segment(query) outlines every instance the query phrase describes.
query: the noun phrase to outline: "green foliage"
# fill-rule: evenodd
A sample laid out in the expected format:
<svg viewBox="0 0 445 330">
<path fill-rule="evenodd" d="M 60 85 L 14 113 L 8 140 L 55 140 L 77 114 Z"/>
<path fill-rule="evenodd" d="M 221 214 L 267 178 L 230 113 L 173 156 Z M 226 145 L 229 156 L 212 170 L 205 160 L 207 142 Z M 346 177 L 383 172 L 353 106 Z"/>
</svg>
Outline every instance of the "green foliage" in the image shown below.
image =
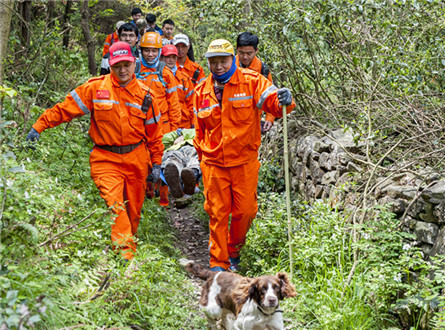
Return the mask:
<svg viewBox="0 0 445 330">
<path fill-rule="evenodd" d="M 285 184 L 284 180 L 283 175 L 279 175 L 282 170 L 282 167 L 279 162 L 274 160 L 262 162 L 259 173 L 258 188 L 258 192 L 283 192 L 285 189 Z"/>
<path fill-rule="evenodd" d="M 294 273 L 293 282 L 297 287 L 298 296 L 285 302 L 283 309 L 290 312 L 287 318 L 293 320 L 289 328 L 305 327 L 319 329 L 362 329 L 385 328 L 399 325 L 398 320 L 392 315 L 399 314 L 404 325 L 417 325 L 426 314 L 438 309 L 439 302 L 443 303 L 440 293 L 443 280 L 443 271 L 439 265 L 435 266 L 424 261 L 421 250 L 409 243 L 413 236 L 397 230 L 398 221 L 382 206 L 370 212 L 364 226 L 354 228 L 347 217 L 341 212 L 331 209 L 324 203 L 318 202 L 311 206 L 294 200 L 292 207 L 292 238 Z M 271 192 L 260 195 L 259 213 L 248 235 L 246 246 L 242 250 L 242 265 L 246 275 L 251 276 L 267 273 L 289 270 L 289 249 L 287 235 L 287 221 L 284 196 Z M 357 244 L 353 243 L 351 234 L 353 229 L 357 230 L 362 237 Z M 354 251 L 359 252 L 356 266 L 354 266 Z M 439 275 L 433 280 L 429 275 L 432 270 Z M 356 268 L 349 281 L 348 276 L 354 267 Z"/>
</svg>

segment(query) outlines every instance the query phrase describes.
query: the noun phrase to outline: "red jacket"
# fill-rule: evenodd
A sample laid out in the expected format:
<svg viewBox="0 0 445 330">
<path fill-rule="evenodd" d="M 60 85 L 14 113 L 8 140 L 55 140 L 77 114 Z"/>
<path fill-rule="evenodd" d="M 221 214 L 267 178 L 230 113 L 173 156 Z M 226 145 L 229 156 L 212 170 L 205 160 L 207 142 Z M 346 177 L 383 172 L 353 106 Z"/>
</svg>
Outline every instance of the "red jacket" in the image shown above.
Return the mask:
<svg viewBox="0 0 445 330">
<path fill-rule="evenodd" d="M 262 111 L 270 113 L 275 117 L 282 117 L 282 108 L 279 104 L 275 86 L 268 80 L 260 74 L 248 69 L 237 68 L 228 83 L 225 84 L 222 102 L 222 107 L 220 107 L 214 92 L 214 82 L 212 74 L 195 88 L 194 105 L 197 111 L 197 116 L 195 124 L 196 133 L 194 144 L 198 154 L 198 158 L 209 164 L 226 167 L 231 167 L 241 165 L 258 158 L 258 151 L 261 141 L 260 115 Z M 293 100 L 291 105 L 287 107 L 287 114 L 294 109 L 295 105 Z"/>
</svg>

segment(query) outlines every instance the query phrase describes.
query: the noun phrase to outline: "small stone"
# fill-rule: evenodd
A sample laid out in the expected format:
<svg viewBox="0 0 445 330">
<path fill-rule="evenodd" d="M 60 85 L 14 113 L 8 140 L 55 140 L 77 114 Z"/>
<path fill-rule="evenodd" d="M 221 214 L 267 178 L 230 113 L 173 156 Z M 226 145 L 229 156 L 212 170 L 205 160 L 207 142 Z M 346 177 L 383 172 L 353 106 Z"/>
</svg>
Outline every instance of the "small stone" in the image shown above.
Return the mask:
<svg viewBox="0 0 445 330">
<path fill-rule="evenodd" d="M 443 181 L 440 181 L 434 185 L 424 190 L 423 194 L 431 198 L 445 199 L 445 180 L 441 180 Z"/>
<path fill-rule="evenodd" d="M 432 204 L 425 201 L 424 203 L 423 210 L 424 212 L 419 214 L 419 218 L 424 221 L 430 223 L 439 223 L 439 221 L 437 217 L 436 218 L 433 212 L 433 206 Z"/>
<path fill-rule="evenodd" d="M 434 206 L 433 210 L 433 214 L 437 219 L 439 224 L 444 224 L 445 222 L 445 201 L 438 205 Z"/>
<path fill-rule="evenodd" d="M 417 191 L 417 189 L 412 187 L 401 186 L 392 184 L 394 185 L 391 185 L 387 186 L 381 190 L 382 193 L 387 195 L 395 199 L 400 198 L 408 199 L 409 200 L 414 198 Z"/>
<path fill-rule="evenodd" d="M 346 170 L 349 172 L 360 172 L 362 169 L 358 166 L 352 162 L 348 162 L 347 167 L 346 165 Z"/>
<path fill-rule="evenodd" d="M 321 198 L 323 190 L 323 187 L 320 185 L 316 185 L 315 187 L 314 194 L 314 198 L 318 199 Z"/>
<path fill-rule="evenodd" d="M 177 209 L 181 209 L 185 208 L 189 205 L 192 204 L 193 201 L 191 197 L 192 196 L 186 195 L 182 197 L 175 200 L 174 204 Z"/>
<path fill-rule="evenodd" d="M 337 173 L 336 171 L 332 171 L 324 174 L 321 180 L 321 184 L 324 185 L 332 185 L 336 183 L 336 177 Z"/>
<path fill-rule="evenodd" d="M 439 229 L 438 225 L 432 223 L 428 223 L 420 221 L 418 221 L 415 228 L 414 233 L 420 241 L 430 244 L 434 244 L 435 241 L 438 234 Z"/>
<path fill-rule="evenodd" d="M 329 145 L 321 141 L 315 141 L 313 144 L 313 149 L 314 151 L 319 153 L 328 152 L 329 150 Z"/>
<path fill-rule="evenodd" d="M 318 161 L 321 168 L 330 171 L 332 168 L 332 163 L 331 158 L 329 153 L 324 152 L 322 153 L 321 153 Z"/>
</svg>

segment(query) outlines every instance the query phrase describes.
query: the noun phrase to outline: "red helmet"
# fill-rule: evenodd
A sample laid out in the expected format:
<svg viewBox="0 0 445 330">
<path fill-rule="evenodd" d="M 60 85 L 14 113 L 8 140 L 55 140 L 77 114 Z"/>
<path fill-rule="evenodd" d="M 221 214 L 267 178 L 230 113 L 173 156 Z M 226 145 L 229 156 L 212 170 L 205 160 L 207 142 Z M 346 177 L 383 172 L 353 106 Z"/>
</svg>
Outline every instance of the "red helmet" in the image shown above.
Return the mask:
<svg viewBox="0 0 445 330">
<path fill-rule="evenodd" d="M 178 52 L 176 47 L 175 46 L 171 44 L 168 44 L 164 46 L 163 45 L 161 55 L 163 56 L 174 55 L 178 56 Z"/>
</svg>

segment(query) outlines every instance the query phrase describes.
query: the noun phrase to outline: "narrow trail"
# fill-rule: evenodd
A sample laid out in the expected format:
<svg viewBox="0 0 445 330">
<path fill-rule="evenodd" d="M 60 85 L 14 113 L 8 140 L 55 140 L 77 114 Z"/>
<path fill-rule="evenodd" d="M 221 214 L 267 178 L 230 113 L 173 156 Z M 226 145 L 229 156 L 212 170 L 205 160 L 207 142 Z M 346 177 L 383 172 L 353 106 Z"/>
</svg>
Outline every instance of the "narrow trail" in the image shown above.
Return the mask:
<svg viewBox="0 0 445 330">
<path fill-rule="evenodd" d="M 202 265 L 207 268 L 209 264 L 208 243 L 208 234 L 201 221 L 192 214 L 190 206 L 179 209 L 175 207 L 173 202 L 169 210 L 173 225 L 177 231 L 177 246 L 183 253 L 186 258 Z"/>
</svg>

